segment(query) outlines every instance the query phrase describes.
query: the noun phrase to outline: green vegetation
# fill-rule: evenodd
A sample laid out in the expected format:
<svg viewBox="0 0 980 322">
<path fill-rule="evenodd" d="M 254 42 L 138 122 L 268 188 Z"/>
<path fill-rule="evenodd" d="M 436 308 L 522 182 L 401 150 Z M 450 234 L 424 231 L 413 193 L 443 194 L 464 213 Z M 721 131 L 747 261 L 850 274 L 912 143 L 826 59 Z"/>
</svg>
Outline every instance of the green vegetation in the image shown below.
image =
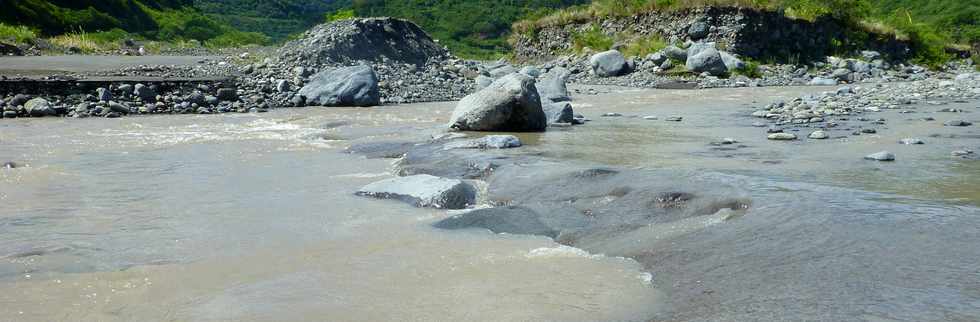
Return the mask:
<svg viewBox="0 0 980 322">
<path fill-rule="evenodd" d="M 350 6 L 352 0 L 204 0 L 196 0 L 193 5 L 202 12 L 215 19 L 241 31 L 261 33 L 269 37 L 274 41 L 281 41 L 287 39 L 290 35 L 299 33 L 318 23 L 323 23 L 325 13 L 332 12 L 341 8 Z"/>
<path fill-rule="evenodd" d="M 605 51 L 612 47 L 614 40 L 611 36 L 605 35 L 597 25 L 593 24 L 589 29 L 583 32 L 574 33 L 571 35 L 572 45 L 573 49 L 577 52 L 582 52 L 586 47 L 596 51 Z"/>
<path fill-rule="evenodd" d="M 5 7 L 0 13 L 0 22 L 7 24 L 4 33 L 9 33 L 11 29 L 21 30 L 20 34 L 26 35 L 25 30 L 38 30 L 34 37 L 20 37 L 17 42 L 24 43 L 39 35 L 49 36 L 53 44 L 86 52 L 93 52 L 118 48 L 121 40 L 131 38 L 150 41 L 164 41 L 176 43 L 195 41 L 209 46 L 220 47 L 267 43 L 270 39 L 263 34 L 238 31 L 227 24 L 211 18 L 192 6 L 193 0 L 6 0 Z"/>
<path fill-rule="evenodd" d="M 626 56 L 633 56 L 642 57 L 655 52 L 659 51 L 667 46 L 667 43 L 658 35 L 648 35 L 644 36 L 630 37 L 626 42 L 626 44 L 622 51 Z"/>
<path fill-rule="evenodd" d="M 732 74 L 740 75 L 755 79 L 756 78 L 762 78 L 763 76 L 759 69 L 759 63 L 752 61 L 745 61 L 745 65 L 742 67 L 734 70 Z"/>
<path fill-rule="evenodd" d="M 14 26 L 0 23 L 0 41 L 3 41 L 17 43 L 25 43 L 33 40 L 37 38 L 37 33 L 33 30 L 25 26 Z"/>
</svg>

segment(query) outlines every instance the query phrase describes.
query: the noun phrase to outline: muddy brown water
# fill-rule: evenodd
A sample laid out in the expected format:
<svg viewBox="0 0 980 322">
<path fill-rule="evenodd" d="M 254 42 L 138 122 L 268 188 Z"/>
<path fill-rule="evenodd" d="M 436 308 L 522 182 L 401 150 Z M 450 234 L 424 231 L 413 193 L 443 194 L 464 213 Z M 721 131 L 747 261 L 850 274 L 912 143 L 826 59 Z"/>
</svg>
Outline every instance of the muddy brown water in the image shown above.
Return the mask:
<svg viewBox="0 0 980 322">
<path fill-rule="evenodd" d="M 890 122 L 876 134 L 820 141 L 770 142 L 745 114 L 770 100 L 823 90 L 819 88 L 728 89 L 696 91 L 610 89 L 605 95 L 576 97 L 576 110 L 594 120 L 586 125 L 521 136 L 527 146 L 503 153 L 531 153 L 571 164 L 596 164 L 682 173 L 663 180 L 718 182 L 739 187 L 753 199 L 752 209 L 735 219 L 708 217 L 640 230 L 578 248 L 561 245 L 545 237 L 494 234 L 484 231 L 446 232 L 429 227 L 450 213 L 353 196 L 359 186 L 391 176 L 394 162 L 341 153 L 350 143 L 427 138 L 449 119 L 454 103 L 418 104 L 367 109 L 319 108 L 285 109 L 263 114 L 134 117 L 118 119 L 21 119 L 0 121 L 0 161 L 12 160 L 26 166 L 0 170 L 0 316 L 13 321 L 83 320 L 88 321 L 313 321 L 417 320 L 422 321 L 532 321 L 759 320 L 968 321 L 980 318 L 979 219 L 980 169 L 976 161 L 951 158 L 952 149 L 980 148 L 977 128 L 943 128 L 944 119 L 969 118 L 975 114 L 932 113 L 941 106 L 917 106 L 918 114 L 876 113 Z M 861 158 L 882 149 L 898 154 L 898 163 L 874 163 Z M 726 137 L 737 138 L 741 146 L 730 150 L 708 144 Z M 921 137 L 927 145 L 905 146 L 896 143 L 903 137 Z M 973 112 L 978 102 L 951 104 Z M 935 123 L 910 120 L 928 115 L 939 119 Z M 605 112 L 621 112 L 625 117 L 603 118 Z M 669 116 L 682 116 L 683 122 L 664 122 Z M 864 299 L 842 304 L 834 298 Z"/>
</svg>

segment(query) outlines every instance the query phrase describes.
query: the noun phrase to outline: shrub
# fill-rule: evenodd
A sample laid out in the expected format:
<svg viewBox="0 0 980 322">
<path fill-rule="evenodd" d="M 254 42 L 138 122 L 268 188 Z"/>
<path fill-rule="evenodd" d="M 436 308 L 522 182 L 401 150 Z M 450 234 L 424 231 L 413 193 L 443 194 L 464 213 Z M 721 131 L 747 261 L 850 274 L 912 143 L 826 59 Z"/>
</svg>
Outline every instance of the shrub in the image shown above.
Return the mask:
<svg viewBox="0 0 980 322">
<path fill-rule="evenodd" d="M 32 41 L 37 38 L 37 33 L 32 29 L 28 27 L 19 25 L 16 26 L 0 23 L 0 41 L 10 41 L 16 43 L 24 43 Z"/>
<path fill-rule="evenodd" d="M 572 44 L 575 51 L 580 52 L 585 48 L 590 48 L 599 51 L 605 51 L 612 47 L 614 41 L 612 37 L 603 33 L 601 29 L 596 25 L 592 25 L 587 30 L 575 33 L 571 35 Z"/>
<path fill-rule="evenodd" d="M 641 57 L 659 51 L 667 46 L 667 43 L 658 35 L 651 35 L 649 36 L 643 36 L 630 39 L 623 50 L 623 54 L 628 57 L 633 56 L 639 56 Z"/>
</svg>

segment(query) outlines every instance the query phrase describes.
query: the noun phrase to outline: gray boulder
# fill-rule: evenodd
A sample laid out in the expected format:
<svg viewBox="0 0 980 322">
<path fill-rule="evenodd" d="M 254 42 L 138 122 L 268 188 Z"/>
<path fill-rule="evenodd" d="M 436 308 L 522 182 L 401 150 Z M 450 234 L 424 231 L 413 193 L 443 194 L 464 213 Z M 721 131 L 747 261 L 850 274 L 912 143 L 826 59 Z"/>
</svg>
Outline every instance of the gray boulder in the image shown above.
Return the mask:
<svg viewBox="0 0 980 322">
<path fill-rule="evenodd" d="M 320 106 L 373 106 L 381 104 L 378 78 L 374 70 L 370 66 L 360 65 L 323 71 L 312 76 L 310 82 L 299 90 L 298 94 L 306 97 L 306 104 Z"/>
<path fill-rule="evenodd" d="M 96 89 L 98 101 L 107 102 L 112 100 L 112 95 L 110 90 L 101 87 Z"/>
<path fill-rule="evenodd" d="M 571 72 L 567 69 L 560 67 L 555 67 L 547 73 L 543 75 L 540 80 L 536 85 L 539 93 L 542 100 L 543 104 L 547 101 L 554 102 L 572 101 L 567 89 L 566 84 Z"/>
<path fill-rule="evenodd" d="M 455 216 L 436 222 L 433 226 L 437 228 L 450 230 L 471 229 L 487 229 L 494 233 L 502 233 L 526 235 L 538 235 L 556 238 L 559 232 L 541 221 L 540 215 L 528 208 L 512 206 L 495 208 L 479 209 Z"/>
<path fill-rule="evenodd" d="M 654 53 L 647 55 L 646 60 L 649 61 L 658 66 L 668 59 L 668 58 L 661 50 L 660 52 Z"/>
<path fill-rule="evenodd" d="M 217 98 L 221 101 L 238 101 L 238 94 L 236 89 L 232 88 L 220 88 L 217 92 Z"/>
<path fill-rule="evenodd" d="M 470 131 L 514 131 L 518 132 L 533 131 L 544 131 L 547 126 L 547 119 L 541 107 L 541 101 L 533 79 L 525 75 L 514 73 L 497 80 L 487 87 L 460 100 L 451 118 L 450 127 L 457 130 Z"/>
<path fill-rule="evenodd" d="M 17 94 L 8 102 L 9 106 L 16 107 L 25 105 L 31 98 L 29 96 L 22 94 Z"/>
<path fill-rule="evenodd" d="M 671 45 L 666 47 L 663 51 L 664 55 L 673 60 L 680 61 L 686 61 L 688 56 L 687 55 L 687 51 L 676 46 Z"/>
<path fill-rule="evenodd" d="M 719 52 L 711 47 L 698 52 L 695 56 L 689 56 L 685 67 L 690 71 L 697 73 L 707 72 L 711 75 L 717 76 L 725 74 L 728 70 Z"/>
<path fill-rule="evenodd" d="M 724 64 L 729 71 L 733 71 L 742 69 L 746 67 L 746 63 L 740 59 L 736 56 L 725 51 L 719 51 Z"/>
<path fill-rule="evenodd" d="M 690 38 L 695 40 L 702 39 L 708 36 L 709 31 L 709 27 L 707 23 L 703 21 L 697 21 L 691 25 L 688 29 L 687 33 Z"/>
<path fill-rule="evenodd" d="M 610 50 L 593 55 L 590 59 L 590 65 L 597 76 L 602 77 L 610 77 L 619 76 L 628 73 L 628 64 L 623 54 L 616 50 Z"/>
<path fill-rule="evenodd" d="M 121 114 L 129 114 L 130 112 L 130 108 L 124 105 L 114 101 L 111 101 L 107 103 L 110 112 Z"/>
<path fill-rule="evenodd" d="M 141 100 L 146 102 L 155 101 L 157 94 L 153 89 L 149 87 L 142 84 L 135 84 L 133 94 Z"/>
<path fill-rule="evenodd" d="M 693 43 L 688 47 L 686 56 L 689 60 L 689 58 L 695 56 L 704 51 L 708 49 L 713 49 L 717 50 L 716 46 L 714 42 L 699 42 L 697 43 Z"/>
<path fill-rule="evenodd" d="M 37 117 L 50 116 L 57 115 L 56 111 L 48 101 L 42 98 L 36 98 L 29 100 L 23 105 L 27 113 L 31 116 Z"/>
<path fill-rule="evenodd" d="M 574 123 L 574 111 L 571 104 L 568 102 L 550 102 L 548 103 L 543 103 L 543 109 L 546 115 L 549 124 L 560 123 Z"/>
<path fill-rule="evenodd" d="M 396 199 L 413 205 L 417 207 L 427 207 L 449 209 L 462 209 L 475 203 L 476 197 L 476 189 L 471 185 L 460 180 L 443 178 L 423 174 L 389 179 L 368 184 L 356 192 L 357 195 L 386 199 Z"/>
<path fill-rule="evenodd" d="M 198 91 L 194 91 L 194 92 L 190 94 L 183 98 L 184 101 L 191 104 L 196 104 L 199 106 L 204 106 L 206 103 L 206 98 L 205 96 L 202 92 Z"/>
</svg>

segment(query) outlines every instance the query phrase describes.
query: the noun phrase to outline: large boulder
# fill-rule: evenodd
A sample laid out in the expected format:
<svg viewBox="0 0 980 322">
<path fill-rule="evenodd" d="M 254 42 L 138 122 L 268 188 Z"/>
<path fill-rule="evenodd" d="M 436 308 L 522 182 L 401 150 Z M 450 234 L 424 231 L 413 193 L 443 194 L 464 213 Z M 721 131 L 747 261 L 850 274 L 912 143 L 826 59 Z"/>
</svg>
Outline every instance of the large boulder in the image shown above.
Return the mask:
<svg viewBox="0 0 980 322">
<path fill-rule="evenodd" d="M 24 107 L 27 113 L 31 116 L 37 117 L 48 116 L 52 116 L 57 114 L 55 109 L 52 106 L 49 101 L 42 98 L 34 98 L 24 103 Z"/>
<path fill-rule="evenodd" d="M 462 209 L 475 203 L 476 197 L 476 189 L 471 185 L 460 180 L 443 178 L 423 174 L 389 179 L 369 184 L 356 192 L 357 195 L 379 198 L 400 200 L 418 207 L 427 207 L 449 209 Z"/>
<path fill-rule="evenodd" d="M 157 94 L 153 89 L 149 87 L 142 84 L 137 84 L 134 86 L 134 90 L 133 94 L 140 99 L 145 102 L 151 102 L 155 101 Z"/>
<path fill-rule="evenodd" d="M 492 78 L 497 79 L 511 74 L 519 72 L 516 68 L 508 64 L 503 64 L 505 65 L 500 65 L 493 68 L 489 70 L 489 73 Z"/>
<path fill-rule="evenodd" d="M 717 76 L 725 74 L 728 70 L 719 52 L 716 49 L 708 48 L 701 51 L 697 54 L 693 56 L 689 56 L 685 67 L 690 71 L 698 73 L 707 72 L 708 74 Z"/>
<path fill-rule="evenodd" d="M 734 55 L 725 51 L 719 51 L 724 64 L 729 71 L 732 71 L 746 68 L 746 63 Z"/>
<path fill-rule="evenodd" d="M 597 76 L 602 77 L 611 77 L 623 75 L 629 72 L 628 64 L 623 54 L 616 50 L 610 50 L 593 55 L 590 60 L 591 67 Z"/>
<path fill-rule="evenodd" d="M 717 50 L 716 46 L 714 42 L 699 42 L 693 43 L 687 48 L 687 58 L 695 56 L 705 50 L 710 49 L 715 49 Z"/>
<path fill-rule="evenodd" d="M 487 87 L 475 93 L 465 97 L 458 103 L 450 122 L 450 127 L 457 130 L 470 131 L 513 131 L 517 132 L 536 131 L 544 131 L 547 126 L 547 119 L 541 107 L 541 102 L 534 79 L 522 74 L 514 73 L 497 80 Z"/>
<path fill-rule="evenodd" d="M 561 67 L 555 67 L 541 77 L 540 81 L 536 85 L 541 98 L 543 102 L 547 101 L 554 102 L 562 102 L 572 100 L 566 86 L 567 81 L 571 73 L 568 69 Z"/>
<path fill-rule="evenodd" d="M 306 97 L 306 104 L 317 106 L 371 106 L 380 105 L 380 92 L 378 78 L 374 70 L 370 66 L 361 65 L 322 71 L 314 75 L 308 84 L 299 90 L 298 94 Z"/>
<path fill-rule="evenodd" d="M 486 229 L 496 233 L 502 233 L 528 235 L 538 235 L 556 238 L 558 234 L 557 230 L 542 222 L 539 215 L 531 209 L 515 206 L 481 209 L 450 217 L 435 223 L 433 227 L 450 230 L 469 229 Z"/>
<path fill-rule="evenodd" d="M 434 40 L 419 26 L 406 20 L 391 18 L 358 18 L 330 22 L 313 27 L 298 39 L 287 43 L 278 52 L 278 61 L 284 66 L 296 66 L 319 67 L 345 63 L 349 64 L 359 61 L 381 62 L 386 61 L 424 66 L 429 60 L 440 60 L 451 55 L 445 47 Z"/>
<path fill-rule="evenodd" d="M 571 104 L 568 102 L 547 102 L 543 104 L 543 109 L 546 115 L 549 124 L 558 123 L 574 123 L 574 111 Z"/>
<path fill-rule="evenodd" d="M 666 56 L 670 59 L 683 62 L 687 60 L 688 54 L 687 56 L 687 51 L 676 46 L 671 45 L 664 48 L 662 52 Z"/>
<path fill-rule="evenodd" d="M 475 87 L 476 90 L 480 90 L 487 87 L 491 84 L 493 83 L 494 79 L 483 75 L 479 75 L 474 79 Z"/>
</svg>

